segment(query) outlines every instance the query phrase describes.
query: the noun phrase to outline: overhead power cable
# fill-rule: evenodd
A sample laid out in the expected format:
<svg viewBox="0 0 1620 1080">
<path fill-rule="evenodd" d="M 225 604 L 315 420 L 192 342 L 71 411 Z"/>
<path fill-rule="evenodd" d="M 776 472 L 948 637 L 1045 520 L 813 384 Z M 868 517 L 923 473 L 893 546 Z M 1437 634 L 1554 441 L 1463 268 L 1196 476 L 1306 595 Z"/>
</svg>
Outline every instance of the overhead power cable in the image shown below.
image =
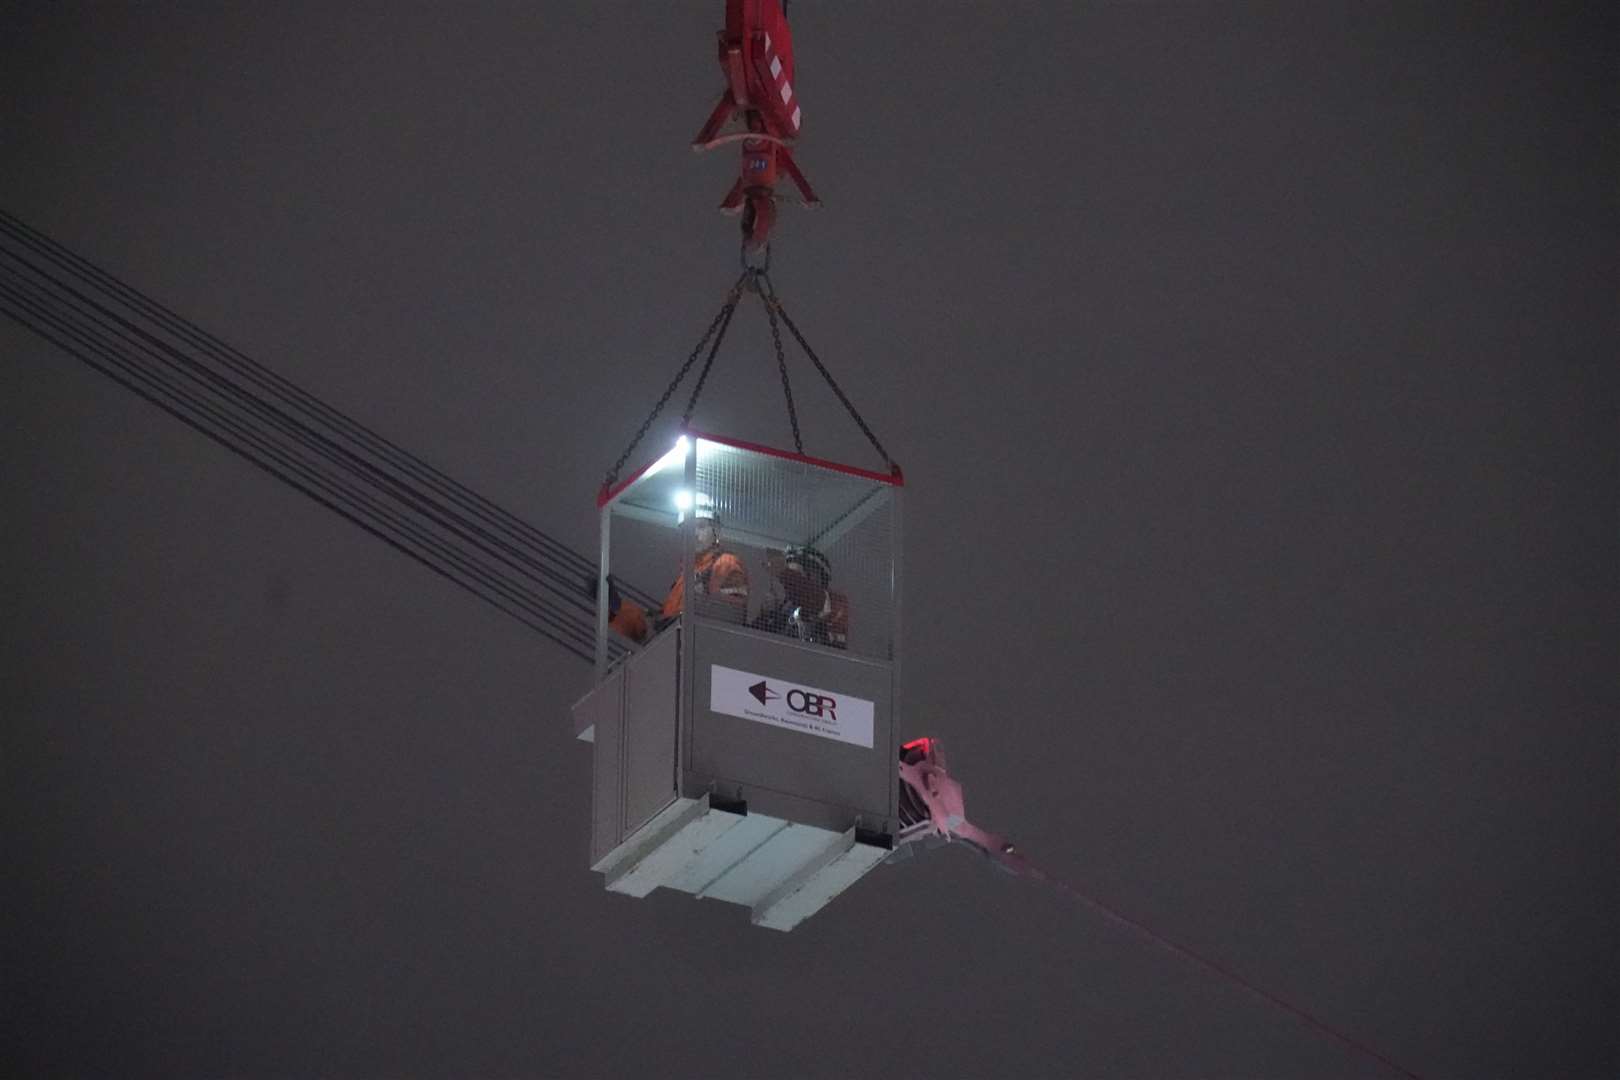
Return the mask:
<svg viewBox="0 0 1620 1080">
<path fill-rule="evenodd" d="M 595 605 L 587 586 L 596 576 L 595 562 L 528 524 L 4 211 L 0 211 L 0 311 L 188 424 L 588 661 L 595 643 Z M 652 606 L 650 595 L 614 579 L 629 601 Z"/>
</svg>

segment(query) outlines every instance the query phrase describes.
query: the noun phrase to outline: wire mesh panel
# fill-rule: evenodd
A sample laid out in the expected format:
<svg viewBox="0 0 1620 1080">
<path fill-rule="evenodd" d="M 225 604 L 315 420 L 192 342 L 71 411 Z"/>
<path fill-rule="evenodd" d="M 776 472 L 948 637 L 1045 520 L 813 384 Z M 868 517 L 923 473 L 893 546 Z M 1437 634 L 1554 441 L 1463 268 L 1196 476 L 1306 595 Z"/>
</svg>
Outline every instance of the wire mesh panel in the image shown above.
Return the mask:
<svg viewBox="0 0 1620 1080">
<path fill-rule="evenodd" d="M 678 615 L 685 581 L 692 581 L 691 611 L 695 616 L 795 639 L 804 644 L 884 660 L 892 660 L 895 640 L 896 479 L 714 436 L 684 436 L 668 452 L 625 482 L 605 500 L 606 569 L 617 588 L 604 601 L 647 608 L 647 641 Z M 615 609 L 609 610 L 608 662 L 617 659 L 626 629 L 637 621 Z"/>
<path fill-rule="evenodd" d="M 893 485 L 887 478 L 750 446 L 698 436 L 695 442 L 696 476 L 692 513 L 717 521 L 720 545 L 736 553 L 747 571 L 749 587 L 748 627 L 878 659 L 891 659 L 894 638 Z M 712 598 L 699 613 L 720 618 Z"/>
<path fill-rule="evenodd" d="M 602 633 L 597 652 L 599 675 L 637 648 L 648 644 L 668 622 L 663 609 L 674 583 L 683 574 L 683 534 L 675 497 L 681 487 L 689 441 L 685 439 L 629 478 L 601 502 L 603 530 L 600 571 L 609 588 L 597 596 Z"/>
<path fill-rule="evenodd" d="M 616 644 L 645 645 L 667 622 L 662 606 L 682 568 L 682 532 L 675 526 L 624 513 L 615 513 L 611 522 L 608 561 L 610 577 L 609 641 Z"/>
</svg>

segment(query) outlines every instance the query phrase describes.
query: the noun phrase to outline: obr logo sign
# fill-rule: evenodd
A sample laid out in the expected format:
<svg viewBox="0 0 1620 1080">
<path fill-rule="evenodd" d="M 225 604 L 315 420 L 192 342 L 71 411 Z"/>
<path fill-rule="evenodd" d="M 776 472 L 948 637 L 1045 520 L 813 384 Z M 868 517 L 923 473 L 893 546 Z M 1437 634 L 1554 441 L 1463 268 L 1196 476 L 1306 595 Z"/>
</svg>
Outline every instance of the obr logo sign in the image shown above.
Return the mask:
<svg viewBox="0 0 1620 1080">
<path fill-rule="evenodd" d="M 785 701 L 789 709 L 802 715 L 820 718 L 824 717 L 830 721 L 837 723 L 837 699 L 830 695 L 794 687 L 786 692 Z M 768 681 L 763 679 L 748 687 L 748 693 L 763 705 L 768 705 L 771 701 L 784 697 L 780 692 L 770 687 Z"/>
<path fill-rule="evenodd" d="M 710 707 L 713 711 L 802 733 L 869 748 L 873 747 L 874 701 L 822 688 L 799 685 L 720 665 L 711 665 Z"/>
<path fill-rule="evenodd" d="M 837 700 L 830 696 L 808 692 L 796 688 L 788 691 L 785 699 L 788 707 L 794 711 L 808 716 L 825 717 L 833 722 L 837 721 Z"/>
</svg>

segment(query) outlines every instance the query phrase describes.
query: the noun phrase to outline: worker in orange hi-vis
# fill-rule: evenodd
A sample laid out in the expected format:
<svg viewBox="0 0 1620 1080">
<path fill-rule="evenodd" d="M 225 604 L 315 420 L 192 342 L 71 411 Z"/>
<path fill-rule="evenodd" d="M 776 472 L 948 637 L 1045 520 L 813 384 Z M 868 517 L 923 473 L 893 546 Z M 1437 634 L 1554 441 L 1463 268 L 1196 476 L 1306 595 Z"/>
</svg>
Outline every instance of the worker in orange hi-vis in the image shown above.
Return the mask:
<svg viewBox="0 0 1620 1080">
<path fill-rule="evenodd" d="M 638 605 L 624 603 L 617 584 L 609 577 L 609 628 L 621 636 L 637 644 L 644 644 L 650 635 L 650 628 L 647 613 Z M 587 588 L 593 600 L 597 599 L 599 587 L 598 581 L 594 576 L 588 579 Z"/>
<path fill-rule="evenodd" d="M 622 636 L 636 643 L 644 643 L 650 635 L 649 622 L 643 609 L 637 605 L 623 603 L 615 587 L 610 592 L 610 628 Z"/>
<path fill-rule="evenodd" d="M 741 560 L 723 546 L 720 540 L 720 521 L 708 511 L 700 509 L 695 524 L 695 548 L 694 577 L 699 600 L 706 598 L 712 602 L 703 604 L 704 614 L 721 617 L 740 624 L 746 621 L 748 610 L 749 582 L 747 572 Z M 676 577 L 659 615 L 658 629 L 662 628 L 681 614 L 684 595 L 685 574 Z"/>
<path fill-rule="evenodd" d="M 809 545 L 766 553 L 766 567 L 773 580 L 772 594 L 751 624 L 753 628 L 839 649 L 848 648 L 849 602 L 845 593 L 830 588 L 831 564 L 824 554 Z"/>
</svg>

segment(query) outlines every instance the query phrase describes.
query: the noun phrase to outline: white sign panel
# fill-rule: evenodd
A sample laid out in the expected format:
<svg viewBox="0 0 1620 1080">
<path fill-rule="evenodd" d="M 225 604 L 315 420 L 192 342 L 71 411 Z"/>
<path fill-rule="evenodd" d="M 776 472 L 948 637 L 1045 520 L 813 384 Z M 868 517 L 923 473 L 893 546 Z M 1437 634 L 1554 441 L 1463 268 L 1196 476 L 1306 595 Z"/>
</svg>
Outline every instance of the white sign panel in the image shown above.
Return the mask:
<svg viewBox="0 0 1620 1080">
<path fill-rule="evenodd" d="M 710 709 L 716 712 L 869 748 L 873 747 L 874 705 L 872 701 L 718 665 L 711 665 Z"/>
</svg>

